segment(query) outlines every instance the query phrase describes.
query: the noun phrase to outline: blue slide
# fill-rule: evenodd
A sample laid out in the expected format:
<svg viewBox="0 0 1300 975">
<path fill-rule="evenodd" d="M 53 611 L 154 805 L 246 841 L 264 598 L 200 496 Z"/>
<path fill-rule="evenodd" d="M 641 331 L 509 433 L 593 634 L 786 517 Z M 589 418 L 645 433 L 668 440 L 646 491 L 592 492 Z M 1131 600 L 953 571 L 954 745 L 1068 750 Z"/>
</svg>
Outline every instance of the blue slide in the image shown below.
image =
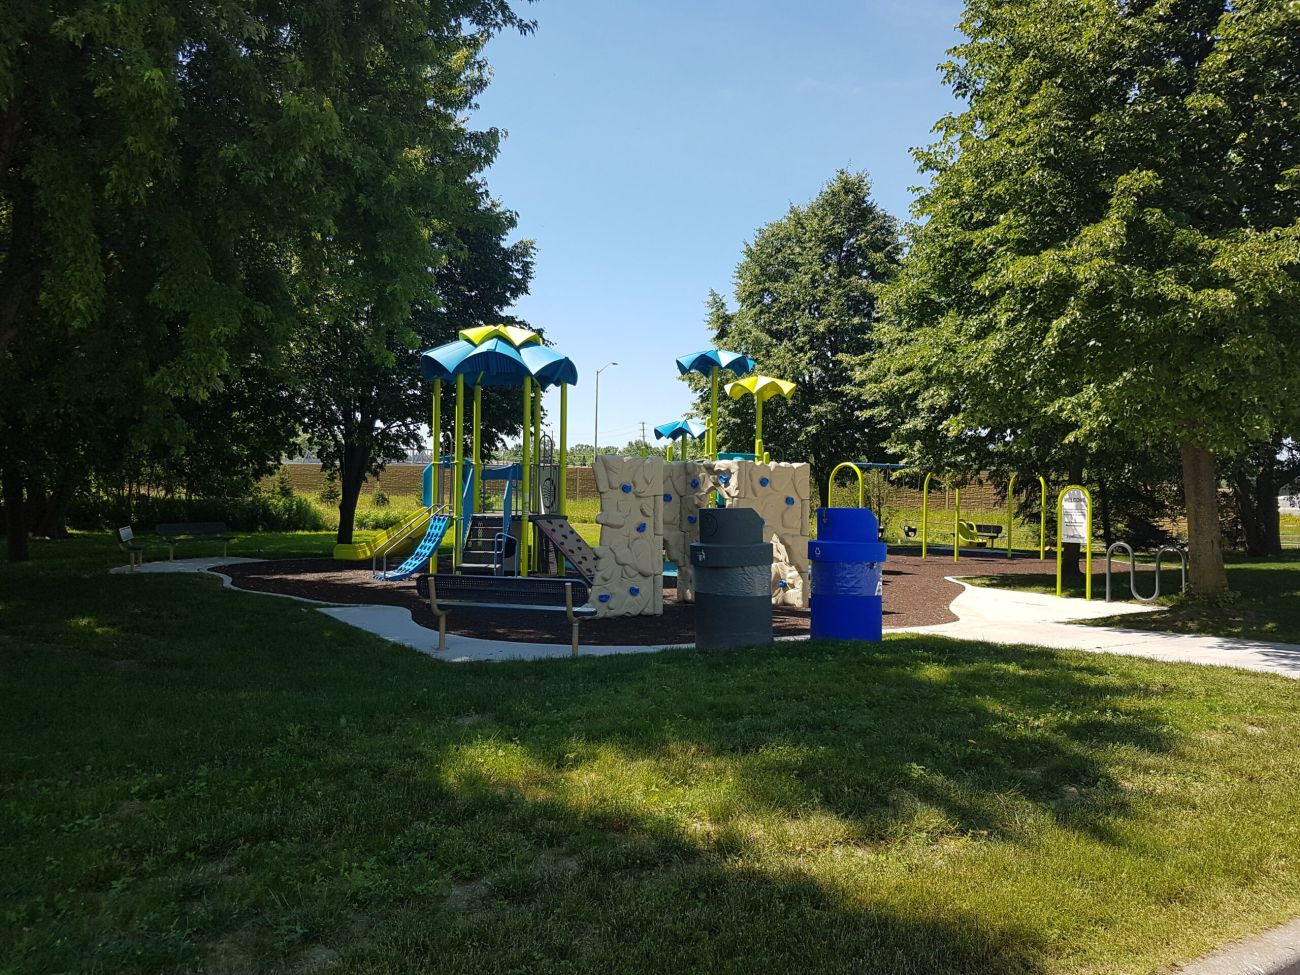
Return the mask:
<svg viewBox="0 0 1300 975">
<path fill-rule="evenodd" d="M 452 521 L 451 515 L 438 514 L 431 518 L 425 535 L 411 555 L 398 567 L 385 573 L 375 573 L 374 578 L 378 580 L 397 581 L 408 579 L 425 567 L 440 545 Z"/>
</svg>

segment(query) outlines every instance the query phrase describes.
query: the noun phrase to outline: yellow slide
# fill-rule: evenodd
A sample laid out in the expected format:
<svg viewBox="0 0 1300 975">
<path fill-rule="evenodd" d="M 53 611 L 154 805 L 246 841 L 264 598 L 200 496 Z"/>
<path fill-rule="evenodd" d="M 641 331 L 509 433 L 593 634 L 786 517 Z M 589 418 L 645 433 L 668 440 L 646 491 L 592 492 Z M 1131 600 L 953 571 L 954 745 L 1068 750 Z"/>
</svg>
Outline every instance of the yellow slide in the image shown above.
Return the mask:
<svg viewBox="0 0 1300 975">
<path fill-rule="evenodd" d="M 402 556 L 413 550 L 423 536 L 434 511 L 429 508 L 421 508 L 391 528 L 376 532 L 367 541 L 350 544 L 335 544 L 333 556 L 336 560 L 370 560 L 379 551 L 394 556 Z M 400 542 L 387 547 L 392 539 L 402 538 Z"/>
</svg>

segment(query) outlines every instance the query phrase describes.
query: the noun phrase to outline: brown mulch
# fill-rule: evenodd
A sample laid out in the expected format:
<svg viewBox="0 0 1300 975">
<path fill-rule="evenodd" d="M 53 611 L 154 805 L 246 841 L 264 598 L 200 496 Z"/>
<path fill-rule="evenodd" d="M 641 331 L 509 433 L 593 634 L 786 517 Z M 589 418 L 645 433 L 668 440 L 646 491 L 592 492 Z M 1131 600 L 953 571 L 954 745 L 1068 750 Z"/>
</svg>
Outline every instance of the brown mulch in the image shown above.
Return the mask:
<svg viewBox="0 0 1300 975">
<path fill-rule="evenodd" d="M 414 581 L 384 582 L 372 579 L 369 565 L 325 559 L 298 559 L 233 564 L 217 567 L 239 589 L 296 596 L 337 604 L 377 604 L 407 607 L 418 624 L 436 629 L 436 620 L 427 604 L 419 599 Z M 948 575 L 984 575 L 1054 572 L 1054 563 L 1027 559 L 1007 560 L 999 556 L 963 556 L 960 564 L 938 554 L 924 561 L 915 555 L 891 554 L 885 568 L 884 601 L 884 627 L 891 628 L 937 624 L 957 619 L 947 608 L 962 588 L 944 578 Z M 693 644 L 694 606 L 677 602 L 674 578 L 665 578 L 664 615 L 585 620 L 582 625 L 582 642 L 595 645 L 634 645 Z M 449 633 L 496 640 L 568 644 L 568 625 L 562 614 L 517 611 L 457 609 L 447 616 Z M 775 636 L 795 636 L 808 634 L 809 612 L 777 607 L 773 614 Z"/>
</svg>

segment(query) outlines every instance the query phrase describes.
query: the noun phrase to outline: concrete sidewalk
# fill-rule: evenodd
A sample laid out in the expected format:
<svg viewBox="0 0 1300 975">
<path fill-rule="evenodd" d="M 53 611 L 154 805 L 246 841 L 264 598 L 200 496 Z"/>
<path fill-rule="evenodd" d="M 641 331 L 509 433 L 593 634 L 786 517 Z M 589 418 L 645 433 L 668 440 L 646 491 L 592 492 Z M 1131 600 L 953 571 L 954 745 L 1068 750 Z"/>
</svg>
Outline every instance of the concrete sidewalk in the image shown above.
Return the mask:
<svg viewBox="0 0 1300 975">
<path fill-rule="evenodd" d="M 951 623 L 889 631 L 936 635 L 1001 644 L 1018 644 L 1145 657 L 1158 660 L 1233 667 L 1300 678 L 1300 645 L 1071 624 L 1070 620 L 1082 620 L 1157 611 L 1144 605 L 1086 600 L 968 585 L 959 578 L 949 577 L 963 586 L 963 591 L 949 606 L 959 620 Z"/>
</svg>

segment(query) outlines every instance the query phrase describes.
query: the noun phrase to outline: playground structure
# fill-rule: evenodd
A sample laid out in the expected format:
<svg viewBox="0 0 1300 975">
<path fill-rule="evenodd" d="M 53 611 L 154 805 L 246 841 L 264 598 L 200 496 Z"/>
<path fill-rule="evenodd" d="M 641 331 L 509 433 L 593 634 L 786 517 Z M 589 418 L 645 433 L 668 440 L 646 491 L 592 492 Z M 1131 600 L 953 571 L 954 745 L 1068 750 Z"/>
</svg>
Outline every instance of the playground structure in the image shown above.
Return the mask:
<svg viewBox="0 0 1300 975">
<path fill-rule="evenodd" d="M 676 363 L 680 375 L 685 376 L 693 372 L 710 379 L 710 414 L 706 434 L 705 453 L 712 460 L 718 459 L 717 429 L 718 399 L 720 375 L 722 371 L 729 371 L 738 376 L 744 376 L 755 369 L 755 360 L 743 354 L 724 350 L 710 349 L 678 357 Z"/>
<path fill-rule="evenodd" d="M 654 428 L 654 433 L 656 440 L 667 439 L 666 452 L 666 460 L 672 462 L 674 442 L 681 441 L 682 460 L 689 460 L 689 440 L 705 437 L 707 443 L 708 425 L 697 421 L 686 418 L 660 425 Z"/>
<path fill-rule="evenodd" d="M 681 460 L 599 454 L 592 464 L 599 500 L 599 542 L 593 549 L 567 521 L 567 389 L 577 381 L 577 370 L 567 358 L 542 346 L 537 334 L 514 326 L 485 326 L 461 331 L 457 340 L 421 355 L 421 375 L 432 384 L 431 429 L 438 432 L 433 461 L 424 470 L 422 508 L 392 529 L 335 556 L 371 559 L 375 579 L 395 582 L 413 577 L 441 620 L 449 607 L 554 610 L 560 593 L 576 637 L 577 618 L 662 615 L 665 553 L 679 563 L 678 599 L 693 601 L 692 573 L 686 553 L 698 537 L 701 510 L 721 506 L 753 509 L 764 523 L 764 542 L 772 547 L 770 586 L 773 604 L 807 608 L 809 595 L 810 468 L 804 464 L 758 462 L 749 455 L 689 458 L 688 441 L 703 438 L 708 453 L 717 454 L 716 392 L 721 371 L 752 371 L 753 359 L 713 349 L 677 359 L 678 371 L 709 374 L 714 413 L 706 425 L 687 418 L 656 428 L 656 437 L 682 443 Z M 516 385 L 521 389 L 522 425 L 520 461 L 503 464 L 484 463 L 481 455 L 482 389 Z M 795 384 L 767 377 L 755 377 L 733 396 L 751 393 L 759 404 L 756 448 L 761 449 L 761 402 L 775 395 L 791 397 Z M 542 393 L 559 386 L 560 412 L 558 444 L 543 436 L 541 426 Z M 450 454 L 441 454 L 443 384 L 455 384 Z M 450 572 L 438 573 L 438 550 L 446 536 L 451 538 Z M 500 510 L 493 510 L 484 486 L 501 481 Z M 388 560 L 403 555 L 405 560 L 390 570 Z"/>
<path fill-rule="evenodd" d="M 1012 536 L 1015 525 L 1015 486 L 1019 475 L 1012 474 L 1008 480 L 1006 492 L 1006 525 L 978 523 L 962 517 L 962 486 L 954 483 L 948 475 L 938 475 L 951 502 L 945 501 L 945 508 L 952 507 L 951 535 L 954 561 L 959 561 L 962 548 L 981 548 L 990 550 L 1005 539 L 1005 554 L 1008 559 L 1015 557 Z M 837 480 L 848 471 L 856 482 L 856 505 L 860 508 L 870 508 L 879 520 L 881 539 L 885 539 L 891 495 L 897 488 L 892 484 L 884 488 L 881 479 L 921 476 L 905 465 L 866 461 L 845 461 L 835 466 L 828 479 L 828 498 L 834 494 Z M 930 496 L 936 474 L 932 472 L 924 475 L 918 486 L 901 488 L 904 492 L 919 495 L 920 511 L 919 523 L 905 522 L 895 541 L 918 540 L 923 558 L 928 558 L 932 539 Z M 1041 475 L 1038 479 L 1041 491 L 1038 546 L 1040 561 L 1046 558 L 1047 484 Z M 875 497 L 868 497 L 868 479 L 874 474 L 878 475 Z M 852 494 L 853 481 L 848 486 Z"/>
<path fill-rule="evenodd" d="M 755 403 L 755 432 L 754 459 L 766 463 L 771 456 L 765 451 L 762 437 L 763 427 L 763 403 L 779 395 L 789 400 L 797 388 L 795 383 L 769 376 L 750 375 L 727 385 L 726 392 L 735 401 L 746 395 L 753 396 Z M 713 421 L 716 427 L 716 416 Z M 713 456 L 717 459 L 716 450 Z"/>
</svg>

